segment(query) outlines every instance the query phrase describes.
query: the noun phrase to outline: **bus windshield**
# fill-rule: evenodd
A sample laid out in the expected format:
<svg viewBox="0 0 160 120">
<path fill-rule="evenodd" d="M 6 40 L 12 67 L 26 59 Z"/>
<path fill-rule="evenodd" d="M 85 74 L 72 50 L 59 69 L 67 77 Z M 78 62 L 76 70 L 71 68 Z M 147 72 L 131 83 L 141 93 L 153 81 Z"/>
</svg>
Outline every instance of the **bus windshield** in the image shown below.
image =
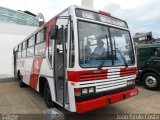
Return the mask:
<svg viewBox="0 0 160 120">
<path fill-rule="evenodd" d="M 130 35 L 128 31 L 110 27 L 98 24 L 87 22 L 82 21 L 78 21 L 79 44 L 79 53 L 80 51 L 79 58 L 79 62 L 81 67 L 98 67 L 102 65 L 104 66 L 123 65 L 134 65 L 134 61 L 133 47 L 132 47 Z"/>
</svg>

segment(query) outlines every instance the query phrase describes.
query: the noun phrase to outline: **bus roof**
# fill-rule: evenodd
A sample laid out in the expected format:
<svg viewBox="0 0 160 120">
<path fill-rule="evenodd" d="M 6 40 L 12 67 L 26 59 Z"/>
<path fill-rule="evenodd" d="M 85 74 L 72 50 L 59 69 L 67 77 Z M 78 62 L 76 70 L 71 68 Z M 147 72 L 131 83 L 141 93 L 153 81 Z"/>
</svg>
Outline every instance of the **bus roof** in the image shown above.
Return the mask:
<svg viewBox="0 0 160 120">
<path fill-rule="evenodd" d="M 97 10 L 82 6 L 74 5 L 72 5 L 70 6 L 64 10 L 53 17 L 47 22 L 41 26 L 36 30 L 28 36 L 21 42 L 17 44 L 14 48 L 14 49 L 19 45 L 28 39 L 33 35 L 38 32 L 38 31 L 42 29 L 51 21 L 55 18 L 59 16 L 63 13 L 69 9 L 74 8 L 75 9 L 79 9 L 88 11 L 98 13 L 103 15 L 104 13 L 104 15 L 107 14 L 109 15 L 107 16 L 109 16 L 116 19 L 124 22 L 125 23 L 127 22 L 116 17 L 112 16 L 111 15 L 110 13 L 103 11 L 101 11 Z"/>
</svg>

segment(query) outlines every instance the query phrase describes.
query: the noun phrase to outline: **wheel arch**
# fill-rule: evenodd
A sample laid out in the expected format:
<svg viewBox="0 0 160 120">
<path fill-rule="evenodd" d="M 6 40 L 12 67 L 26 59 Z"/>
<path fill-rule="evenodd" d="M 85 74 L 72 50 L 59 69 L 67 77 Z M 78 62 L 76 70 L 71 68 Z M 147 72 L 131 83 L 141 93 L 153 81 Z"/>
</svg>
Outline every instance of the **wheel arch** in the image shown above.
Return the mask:
<svg viewBox="0 0 160 120">
<path fill-rule="evenodd" d="M 18 68 L 17 75 L 18 76 L 20 74 L 20 70 Z"/>
<path fill-rule="evenodd" d="M 44 76 L 40 76 L 39 79 L 39 92 L 41 95 L 42 96 L 43 96 L 44 88 L 45 83 L 48 82 L 47 78 Z"/>
<path fill-rule="evenodd" d="M 18 69 L 17 74 L 17 76 L 15 76 L 19 79 L 18 80 L 22 79 L 20 77 L 21 73 L 20 69 Z"/>
<path fill-rule="evenodd" d="M 139 77 L 141 82 L 142 82 L 143 78 L 143 76 L 147 73 L 152 72 L 150 73 L 154 73 L 160 77 L 160 73 L 156 70 L 152 69 L 147 69 L 145 70 L 141 73 Z"/>
</svg>

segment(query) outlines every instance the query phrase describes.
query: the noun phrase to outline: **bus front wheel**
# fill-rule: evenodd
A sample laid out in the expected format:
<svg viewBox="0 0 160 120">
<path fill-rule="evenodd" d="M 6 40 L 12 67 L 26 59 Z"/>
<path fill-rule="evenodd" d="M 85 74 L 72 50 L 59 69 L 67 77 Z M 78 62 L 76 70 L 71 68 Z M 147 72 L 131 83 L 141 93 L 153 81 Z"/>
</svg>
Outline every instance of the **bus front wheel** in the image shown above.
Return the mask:
<svg viewBox="0 0 160 120">
<path fill-rule="evenodd" d="M 45 82 L 44 91 L 44 97 L 47 107 L 50 108 L 54 107 L 54 102 L 52 100 L 50 88 L 48 82 Z"/>
<path fill-rule="evenodd" d="M 143 82 L 146 88 L 150 90 L 156 90 L 160 88 L 160 77 L 156 74 L 152 72 L 150 72 L 146 73 L 143 77 Z"/>
</svg>

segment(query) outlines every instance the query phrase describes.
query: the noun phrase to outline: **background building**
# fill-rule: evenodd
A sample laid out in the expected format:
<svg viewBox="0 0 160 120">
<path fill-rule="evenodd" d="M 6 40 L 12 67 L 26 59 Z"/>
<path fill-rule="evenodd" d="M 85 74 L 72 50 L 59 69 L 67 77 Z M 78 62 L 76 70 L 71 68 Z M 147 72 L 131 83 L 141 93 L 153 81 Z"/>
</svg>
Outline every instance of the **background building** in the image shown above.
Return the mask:
<svg viewBox="0 0 160 120">
<path fill-rule="evenodd" d="M 1 54 L 0 60 L 0 64 L 1 68 L 0 71 L 0 75 L 5 74 L 9 75 L 13 75 L 12 64 L 13 60 L 12 59 L 12 55 L 14 46 L 24 39 L 27 36 L 37 29 L 39 25 L 39 20 L 35 15 L 28 11 L 22 12 L 24 11 L 17 11 L 2 7 L 0 7 L 0 42 L 1 40 L 0 49 L 0 56 Z"/>
<path fill-rule="evenodd" d="M 25 25 L 38 27 L 39 25 L 39 19 L 32 13 L 28 11 L 17 11 L 2 7 L 0 7 L 0 22 L 9 23 L 17 24 L 21 25 Z"/>
<path fill-rule="evenodd" d="M 133 37 L 134 42 L 136 42 L 138 44 L 150 44 L 154 42 L 154 40 L 152 36 L 152 32 L 147 32 L 145 33 L 136 33 Z"/>
</svg>

